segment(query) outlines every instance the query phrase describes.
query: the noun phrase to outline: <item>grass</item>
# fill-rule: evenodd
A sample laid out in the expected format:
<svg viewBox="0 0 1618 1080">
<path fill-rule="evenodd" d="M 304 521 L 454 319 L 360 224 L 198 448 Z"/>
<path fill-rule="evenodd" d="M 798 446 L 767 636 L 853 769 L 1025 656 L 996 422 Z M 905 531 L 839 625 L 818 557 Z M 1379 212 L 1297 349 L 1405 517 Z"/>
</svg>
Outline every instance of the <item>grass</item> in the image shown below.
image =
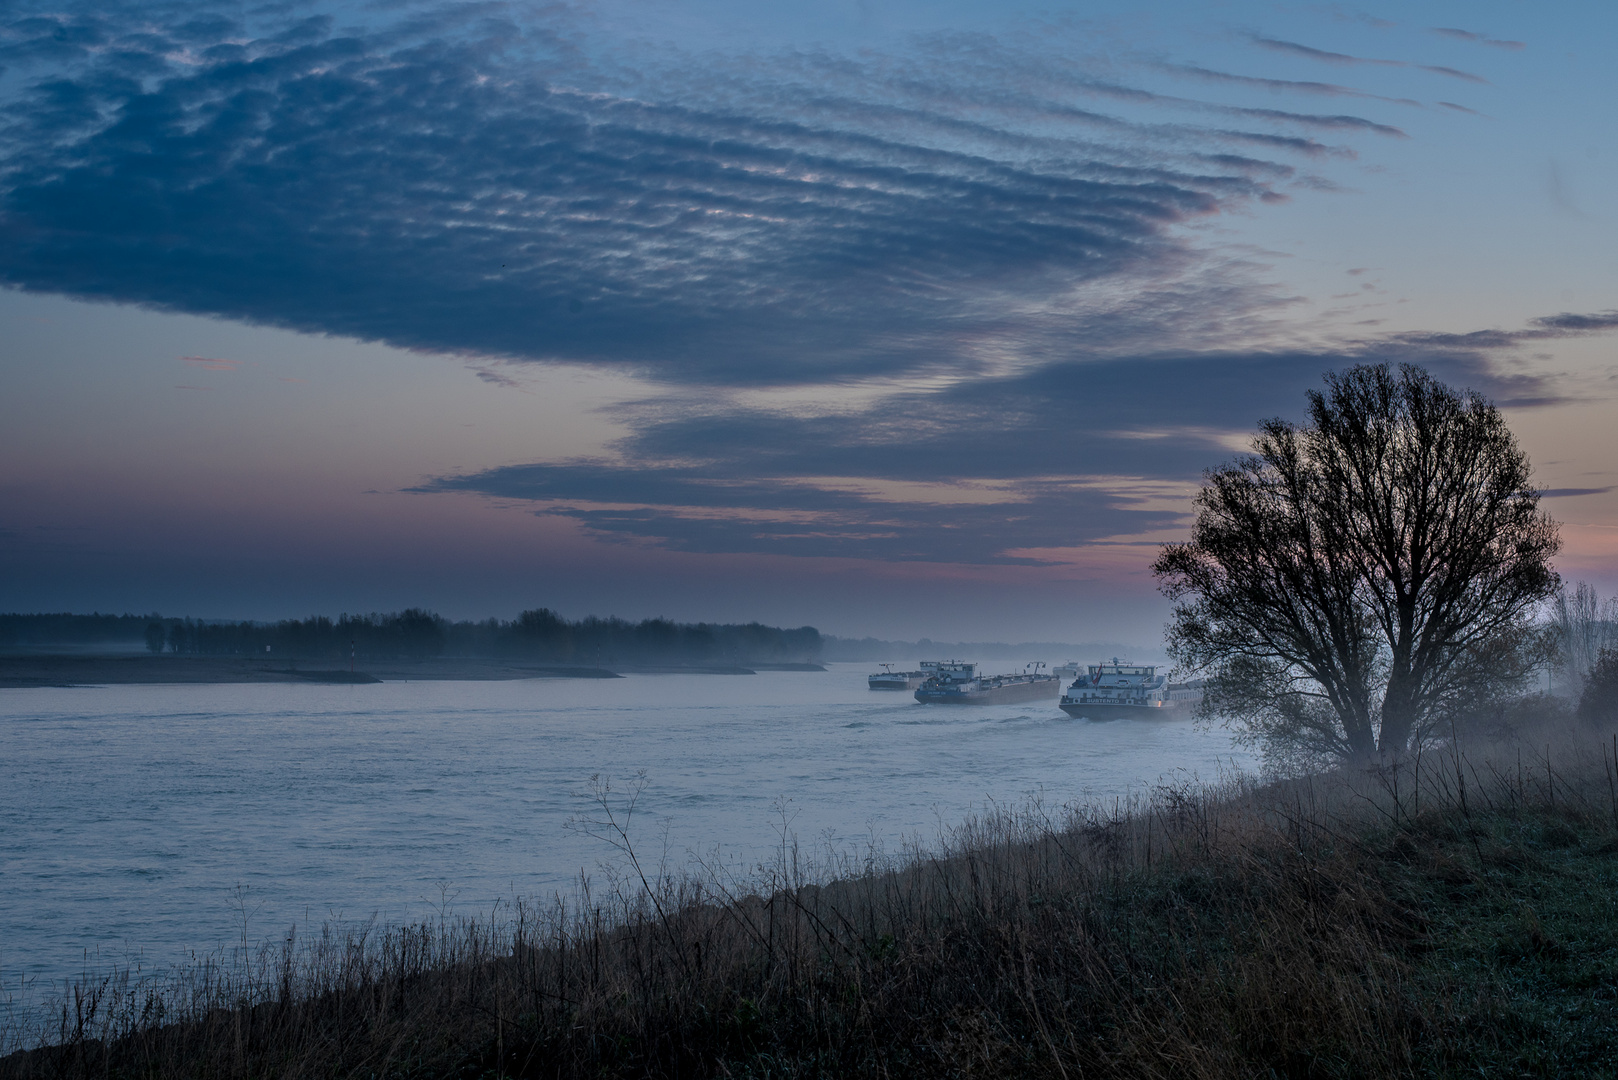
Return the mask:
<svg viewBox="0 0 1618 1080">
<path fill-rule="evenodd" d="M 1593 1076 L 1618 1074 L 1618 844 L 1611 821 L 1592 820 L 1577 808 L 1542 805 L 1471 814 L 1435 814 L 1388 839 L 1383 875 L 1388 893 L 1422 914 L 1428 929 L 1418 949 L 1406 949 L 1422 997 L 1441 1009 L 1442 1036 L 1429 1055 L 1432 1066 L 1457 1075 L 1540 1076 Z"/>
<path fill-rule="evenodd" d="M 833 1077 L 1301 1077 L 1618 1075 L 1618 781 L 1614 743 L 1585 730 L 1531 752 L 1519 740 L 1472 752 L 1438 751 L 1397 767 L 1270 784 L 1235 779 L 1209 788 L 1166 787 L 1136 804 L 1052 811 L 1036 804 L 972 821 L 927 852 L 812 864 L 786 835 L 774 864 L 743 880 L 716 868 L 694 878 L 643 866 L 631 842 L 632 801 L 603 788 L 592 830 L 624 849 L 626 874 L 540 908 L 520 904 L 485 919 L 442 919 L 413 927 L 285 941 L 240 963 L 209 963 L 151 986 L 122 974 L 79 985 L 57 1007 L 50 1029 L 7 1034 L 30 1047 L 0 1059 L 0 1077 Z"/>
</svg>

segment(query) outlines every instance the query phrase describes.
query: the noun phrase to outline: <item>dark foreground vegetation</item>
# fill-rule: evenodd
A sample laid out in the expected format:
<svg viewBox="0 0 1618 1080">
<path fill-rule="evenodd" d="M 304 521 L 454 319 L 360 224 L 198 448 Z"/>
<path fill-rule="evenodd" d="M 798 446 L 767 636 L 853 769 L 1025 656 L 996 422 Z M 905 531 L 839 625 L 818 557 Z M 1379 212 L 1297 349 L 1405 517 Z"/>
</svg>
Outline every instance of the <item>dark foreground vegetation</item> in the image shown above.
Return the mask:
<svg viewBox="0 0 1618 1080">
<path fill-rule="evenodd" d="M 821 653 L 821 635 L 812 627 L 785 629 L 757 624 L 677 623 L 663 618 L 632 622 L 616 618 L 566 619 L 547 609 L 526 610 L 513 620 L 451 621 L 420 608 L 387 614 L 324 616 L 274 622 L 238 622 L 123 615 L 0 615 L 0 649 L 139 642 L 151 653 L 192 656 L 346 660 L 420 660 L 443 657 L 499 659 L 588 666 L 813 663 Z"/>
<path fill-rule="evenodd" d="M 627 799 L 603 788 L 592 831 L 622 848 L 626 876 L 588 884 L 574 899 L 392 930 L 291 936 L 248 961 L 204 965 L 155 987 L 120 976 L 82 983 L 56 1004 L 46 1030 L 7 1033 L 36 1047 L 0 1059 L 0 1076 L 223 1077 L 1141 1077 L 1590 1076 L 1618 1071 L 1618 739 L 1572 720 L 1559 736 L 1518 727 L 1488 746 L 1472 735 L 1398 765 L 1265 785 L 1233 778 L 1212 787 L 1166 786 L 1138 804 L 1053 812 L 1036 805 L 978 820 L 926 855 L 811 860 L 787 837 L 774 864 L 744 882 L 719 869 L 697 877 L 662 875 L 633 857 Z"/>
</svg>

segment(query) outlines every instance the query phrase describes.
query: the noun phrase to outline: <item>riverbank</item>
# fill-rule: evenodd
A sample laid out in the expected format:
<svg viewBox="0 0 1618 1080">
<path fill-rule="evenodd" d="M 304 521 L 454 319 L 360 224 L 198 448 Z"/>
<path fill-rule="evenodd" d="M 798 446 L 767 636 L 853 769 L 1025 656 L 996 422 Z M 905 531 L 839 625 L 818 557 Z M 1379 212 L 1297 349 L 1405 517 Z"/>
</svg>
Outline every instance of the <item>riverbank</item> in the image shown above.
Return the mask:
<svg viewBox="0 0 1618 1080">
<path fill-rule="evenodd" d="M 36 654 L 0 657 L 0 688 L 143 684 L 297 683 L 301 682 L 354 683 L 401 680 L 504 680 L 546 678 L 619 678 L 618 673 L 597 667 L 548 665 L 470 658 L 438 658 L 421 660 L 367 661 L 358 672 L 329 660 L 301 661 L 287 659 L 130 654 L 101 656 Z"/>
<path fill-rule="evenodd" d="M 1618 1037 L 1611 1023 L 1618 986 L 1618 793 L 1611 736 L 1533 732 L 1481 750 L 1437 751 L 1400 767 L 1281 783 L 1162 787 L 1149 802 L 1057 812 L 1035 805 L 968 824 L 925 853 L 808 858 L 788 837 L 775 864 L 741 879 L 719 866 L 701 879 L 625 876 L 542 906 L 514 905 L 494 919 L 448 919 L 368 937 L 294 936 L 244 964 L 204 966 L 158 989 L 116 979 L 81 986 L 46 1037 L 58 1046 L 0 1060 L 0 1076 L 114 1075 L 643 1076 L 1226 1076 L 1593 1075 L 1618 1069 Z M 606 793 L 584 827 L 629 844 L 625 806 Z"/>
</svg>

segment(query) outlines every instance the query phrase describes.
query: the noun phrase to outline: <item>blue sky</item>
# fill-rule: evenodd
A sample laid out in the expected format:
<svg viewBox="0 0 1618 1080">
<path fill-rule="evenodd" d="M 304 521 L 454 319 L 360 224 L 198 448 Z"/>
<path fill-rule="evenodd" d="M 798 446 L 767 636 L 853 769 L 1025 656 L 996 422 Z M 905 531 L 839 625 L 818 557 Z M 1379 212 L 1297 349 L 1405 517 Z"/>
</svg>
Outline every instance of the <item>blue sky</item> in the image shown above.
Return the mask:
<svg viewBox="0 0 1618 1080">
<path fill-rule="evenodd" d="M 1615 243 L 1612 10 L 1594 4 L 1420 3 L 1382 9 L 1313 4 L 758 4 L 620 0 L 593 4 L 0 4 L 0 608 L 161 611 L 261 617 L 424 604 L 455 616 L 510 615 L 520 608 L 814 624 L 837 634 L 1153 641 L 1166 611 L 1145 570 L 1158 543 L 1183 536 L 1199 472 L 1233 454 L 1261 417 L 1294 414 L 1322 372 L 1365 360 L 1418 361 L 1503 403 L 1565 528 L 1564 574 L 1608 585 L 1618 519 L 1611 469 Z"/>
</svg>

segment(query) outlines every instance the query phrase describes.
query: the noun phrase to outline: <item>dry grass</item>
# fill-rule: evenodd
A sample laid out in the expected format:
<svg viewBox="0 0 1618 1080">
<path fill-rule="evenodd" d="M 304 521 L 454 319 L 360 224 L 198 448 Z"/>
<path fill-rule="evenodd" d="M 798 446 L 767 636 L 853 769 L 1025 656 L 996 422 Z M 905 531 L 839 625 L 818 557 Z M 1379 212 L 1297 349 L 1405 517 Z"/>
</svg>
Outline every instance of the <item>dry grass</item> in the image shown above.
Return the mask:
<svg viewBox="0 0 1618 1080">
<path fill-rule="evenodd" d="M 1394 768 L 1263 785 L 1240 779 L 1205 788 L 1169 787 L 1136 804 L 1050 812 L 1036 804 L 972 821 L 928 853 L 812 867 L 787 837 L 773 866 L 742 882 L 717 869 L 696 878 L 646 871 L 626 849 L 627 876 L 543 908 L 520 903 L 487 919 L 443 919 L 414 927 L 286 941 L 242 964 L 206 964 L 155 987 L 118 975 L 75 987 L 46 1031 L 5 1033 L 36 1048 L 0 1059 L 0 1077 L 673 1077 L 692 1076 L 1207 1077 L 1581 1074 L 1618 1067 L 1597 1023 L 1618 980 L 1618 921 L 1581 882 L 1618 882 L 1618 745 L 1585 730 L 1530 749 L 1521 738 L 1483 750 L 1445 748 Z M 593 829 L 628 848 L 627 804 L 605 790 Z M 1582 1059 L 1559 1048 L 1580 1039 Z"/>
</svg>

